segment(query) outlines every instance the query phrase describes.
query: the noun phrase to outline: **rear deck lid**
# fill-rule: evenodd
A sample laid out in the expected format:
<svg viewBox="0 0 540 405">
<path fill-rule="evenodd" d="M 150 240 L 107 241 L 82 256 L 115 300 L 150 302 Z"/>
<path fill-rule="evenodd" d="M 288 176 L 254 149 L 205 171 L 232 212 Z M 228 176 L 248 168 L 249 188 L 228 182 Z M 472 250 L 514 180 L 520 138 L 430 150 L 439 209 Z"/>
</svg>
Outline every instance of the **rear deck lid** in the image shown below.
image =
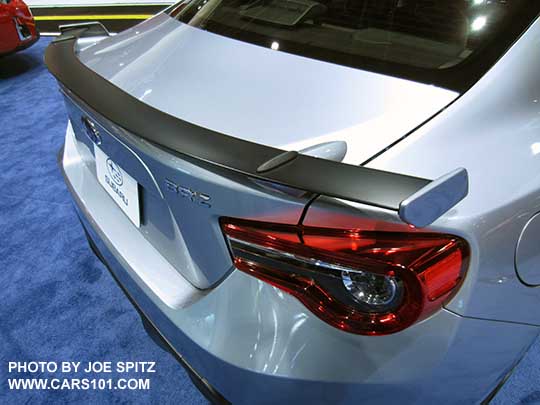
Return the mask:
<svg viewBox="0 0 540 405">
<path fill-rule="evenodd" d="M 92 29 L 87 27 L 73 27 L 48 47 L 45 58 L 50 71 L 59 79 L 66 96 L 76 139 L 90 169 L 94 167 L 93 150 L 105 153 L 112 162 L 132 177 L 139 187 L 140 222 L 131 220 L 149 242 L 187 278 L 201 289 L 211 286 L 225 275 L 231 264 L 217 219 L 224 217 L 254 218 L 275 223 L 297 224 L 312 192 L 347 199 L 399 211 L 402 202 L 420 192 L 426 186 L 435 187 L 436 182 L 392 173 L 382 172 L 308 156 L 240 139 L 197 126 L 152 107 L 141 97 L 133 96 L 111 80 L 102 77 L 78 59 L 78 55 L 85 42 L 76 39 Z M 269 164 L 286 155 L 292 158 L 276 166 Z M 110 201 L 106 208 L 114 211 L 115 205 Z M 289 187 L 276 188 L 275 183 Z M 167 210 L 171 217 L 167 220 Z"/>
<path fill-rule="evenodd" d="M 455 99 L 459 93 L 438 87 L 303 57 L 256 45 L 217 35 L 182 23 L 165 14 L 161 14 L 131 29 L 102 41 L 82 51 L 79 56 L 84 64 L 126 92 L 147 104 L 180 119 L 211 130 L 268 146 L 297 151 L 327 141 L 346 141 L 348 148 L 344 163 L 359 164 L 394 142 L 427 120 Z"/>
</svg>

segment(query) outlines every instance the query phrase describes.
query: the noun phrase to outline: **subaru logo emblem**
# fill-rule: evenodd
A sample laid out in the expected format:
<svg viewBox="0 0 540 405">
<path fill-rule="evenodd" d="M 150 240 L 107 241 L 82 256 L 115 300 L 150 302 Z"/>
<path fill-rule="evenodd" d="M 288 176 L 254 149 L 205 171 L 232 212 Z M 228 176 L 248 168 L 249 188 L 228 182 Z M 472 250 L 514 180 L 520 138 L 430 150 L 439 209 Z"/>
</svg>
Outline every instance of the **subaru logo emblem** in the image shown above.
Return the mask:
<svg viewBox="0 0 540 405">
<path fill-rule="evenodd" d="M 122 186 L 123 182 L 123 179 L 122 172 L 118 165 L 113 162 L 109 157 L 106 162 L 107 168 L 110 175 L 113 180 L 118 186 Z"/>
</svg>

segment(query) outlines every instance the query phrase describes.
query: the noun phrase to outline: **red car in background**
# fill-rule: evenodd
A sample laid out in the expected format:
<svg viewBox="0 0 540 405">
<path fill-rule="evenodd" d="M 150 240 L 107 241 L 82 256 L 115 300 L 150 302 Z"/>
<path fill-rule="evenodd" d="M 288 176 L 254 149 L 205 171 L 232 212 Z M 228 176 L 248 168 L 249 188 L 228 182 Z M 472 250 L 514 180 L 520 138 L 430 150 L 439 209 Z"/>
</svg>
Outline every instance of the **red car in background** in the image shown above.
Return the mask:
<svg viewBox="0 0 540 405">
<path fill-rule="evenodd" d="M 0 0 L 0 56 L 13 52 L 27 48 L 36 42 L 39 38 L 39 34 L 36 28 L 33 16 L 28 7 L 22 0 Z"/>
</svg>

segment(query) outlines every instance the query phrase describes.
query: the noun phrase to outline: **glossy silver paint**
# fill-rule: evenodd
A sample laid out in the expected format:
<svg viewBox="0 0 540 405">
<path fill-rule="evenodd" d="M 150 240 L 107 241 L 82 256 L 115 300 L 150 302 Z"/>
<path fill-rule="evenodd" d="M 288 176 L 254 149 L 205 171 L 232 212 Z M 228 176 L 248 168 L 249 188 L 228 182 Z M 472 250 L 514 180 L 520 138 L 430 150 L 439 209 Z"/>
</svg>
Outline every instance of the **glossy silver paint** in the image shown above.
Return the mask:
<svg viewBox="0 0 540 405">
<path fill-rule="evenodd" d="M 540 316 L 534 309 L 540 302 L 540 292 L 520 282 L 515 270 L 516 248 L 524 227 L 540 209 L 540 73 L 540 25 L 538 21 L 477 85 L 409 137 L 370 162 L 368 166 L 435 179 L 461 166 L 467 169 L 470 181 L 469 196 L 427 229 L 460 235 L 470 243 L 472 254 L 465 280 L 457 295 L 431 317 L 395 335 L 371 337 L 348 334 L 321 322 L 293 297 L 233 268 L 216 220 L 222 215 L 296 223 L 311 195 L 232 175 L 173 155 L 115 126 L 82 104 L 82 110 L 71 103 L 77 98 L 67 91 L 74 132 L 68 129 L 62 166 L 82 222 L 117 277 L 174 348 L 233 404 L 315 403 L 391 403 L 468 403 L 479 402 L 507 373 L 537 336 Z M 133 29 L 80 51 L 83 62 L 143 101 L 198 124 L 250 140 L 298 150 L 326 141 L 347 141 L 346 161 L 359 162 L 370 157 L 456 99 L 456 94 L 435 88 L 278 53 L 198 31 L 159 16 Z M 140 234 L 108 197 L 95 178 L 90 141 L 83 133 L 80 117 L 88 115 L 98 125 L 104 150 L 143 185 L 146 211 Z M 311 204 L 304 218 L 305 225 L 324 226 L 331 220 L 334 227 L 417 231 L 404 224 L 395 212 L 321 196 Z M 206 193 L 216 202 L 212 210 L 196 207 L 165 190 L 166 179 Z M 287 83 L 283 88 L 268 85 L 265 63 L 259 70 L 245 69 L 256 54 L 275 68 L 313 71 L 313 77 L 273 77 L 273 83 Z M 533 248 L 517 249 L 518 264 L 527 263 L 530 278 L 540 259 Z M 340 114 L 333 110 L 323 123 L 314 111 L 325 111 L 341 97 L 357 107 Z M 315 98 L 309 85 L 315 80 L 342 85 L 324 87 L 326 98 Z M 360 83 L 374 95 L 373 110 L 357 92 Z M 268 93 L 268 99 L 257 105 L 252 87 Z M 245 58 L 245 65 L 225 66 L 224 61 L 236 58 Z M 394 104 L 387 100 L 390 95 L 401 95 L 409 102 Z M 360 129 L 389 130 L 380 138 Z M 422 114 L 405 118 L 410 103 Z M 310 98 L 307 108 L 299 99 L 299 89 Z M 201 85 L 212 98 L 200 98 Z M 540 240 L 534 228 L 527 240 Z M 285 107 L 275 101 L 287 95 Z M 232 80 L 222 80 L 224 72 Z M 349 90 L 344 83 L 355 83 Z"/>
<path fill-rule="evenodd" d="M 181 309 L 170 307 L 140 276 L 151 267 L 159 274 L 163 269 L 154 267 L 154 256 L 128 254 L 118 249 L 118 236 L 132 234 L 133 226 L 117 207 L 106 205 L 117 233 L 107 235 L 100 218 L 107 196 L 88 166 L 78 157 L 72 132 L 67 132 L 63 166 L 68 184 L 74 195 L 78 213 L 101 253 L 108 261 L 114 273 L 147 315 L 179 353 L 203 376 L 234 404 L 265 404 L 286 403 L 341 404 L 390 402 L 398 398 L 404 403 L 428 403 L 436 400 L 441 403 L 474 402 L 483 396 L 513 365 L 538 332 L 536 327 L 464 318 L 443 310 L 429 319 L 395 335 L 375 337 L 352 335 L 333 328 L 318 319 L 293 297 L 263 282 L 237 271 L 233 272 L 215 288 L 205 294 L 186 288 L 179 292 L 179 300 L 186 303 Z M 130 250 L 151 251 L 150 242 L 134 237 Z M 92 195 L 92 199 L 80 200 L 79 195 Z"/>
<path fill-rule="evenodd" d="M 164 15 L 159 15 L 133 28 L 85 49 L 80 54 L 80 59 L 89 67 L 133 96 L 158 109 L 197 125 L 240 138 L 285 149 L 300 150 L 328 141 L 345 141 L 349 147 L 344 162 L 360 164 L 444 108 L 459 95 L 455 92 L 431 86 L 296 56 L 218 36 L 181 23 Z"/>
<path fill-rule="evenodd" d="M 514 260 L 515 250 L 520 234 L 527 223 L 540 209 L 540 21 L 536 21 L 527 32 L 479 82 L 446 110 L 406 139 L 370 163 L 369 167 L 398 172 L 421 177 L 435 178 L 457 167 L 467 168 L 471 188 L 467 198 L 433 224 L 433 229 L 463 236 L 470 244 L 473 252 L 468 275 L 458 295 L 446 307 L 464 316 L 540 324 L 540 312 L 531 309 L 540 306 L 540 290 L 523 286 L 516 274 Z M 536 271 L 540 273 L 540 262 L 536 261 Z M 533 237 L 540 241 L 540 233 Z"/>
<path fill-rule="evenodd" d="M 92 142 L 86 137 L 81 118 L 89 116 L 101 133 L 101 149 L 133 177 L 140 184 L 142 207 L 142 224 L 139 231 L 134 228 L 132 232 L 141 233 L 147 241 L 189 281 L 199 288 L 207 288 L 221 279 L 232 269 L 232 261 L 219 224 L 220 216 L 239 216 L 277 222 L 298 222 L 310 196 L 304 194 L 291 195 L 282 190 L 270 194 L 263 183 L 226 173 L 214 167 L 210 169 L 199 163 L 195 164 L 187 159 L 180 159 L 129 133 L 101 117 L 96 119 L 97 114 L 86 105 L 82 111 L 77 105 L 85 105 L 79 101 L 71 102 L 77 98 L 66 89 L 66 103 L 76 137 L 76 144 L 84 162 L 95 172 Z M 193 203 L 190 199 L 169 191 L 170 182 L 202 192 L 212 197 L 212 209 Z M 103 210 L 109 209 L 110 201 L 105 198 Z M 165 284 L 170 281 L 168 277 L 161 277 Z M 130 239 L 131 235 L 128 231 L 124 237 Z"/>
<path fill-rule="evenodd" d="M 310 147 L 300 150 L 299 153 L 315 157 L 341 162 L 343 161 L 347 153 L 347 143 L 343 141 L 331 141 L 329 142 L 325 142 L 320 144 L 316 144 Z"/>
<path fill-rule="evenodd" d="M 425 228 L 452 208 L 467 196 L 469 188 L 468 175 L 466 169 L 462 168 L 458 168 L 436 179 L 413 195 L 401 202 L 398 213 L 400 218 L 405 222 L 419 228 Z"/>
<path fill-rule="evenodd" d="M 520 280 L 530 286 L 540 286 L 540 241 L 539 237 L 540 233 L 540 212 L 532 217 L 523 229 L 518 241 L 516 249 L 515 260 L 516 269 Z"/>
</svg>

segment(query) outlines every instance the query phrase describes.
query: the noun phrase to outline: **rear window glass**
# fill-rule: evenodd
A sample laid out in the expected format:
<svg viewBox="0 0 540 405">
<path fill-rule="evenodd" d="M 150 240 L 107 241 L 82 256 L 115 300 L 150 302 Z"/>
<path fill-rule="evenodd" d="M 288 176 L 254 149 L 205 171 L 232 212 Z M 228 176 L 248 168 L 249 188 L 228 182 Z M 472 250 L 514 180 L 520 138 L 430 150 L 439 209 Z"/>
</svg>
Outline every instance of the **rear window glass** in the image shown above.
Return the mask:
<svg viewBox="0 0 540 405">
<path fill-rule="evenodd" d="M 540 2 L 523 0 L 323 0 L 185 0 L 168 9 L 169 15 L 185 23 L 217 34 L 282 51 L 349 66 L 458 89 L 465 86 L 494 62 L 539 13 Z M 472 66 L 459 72 L 460 78 L 456 76 L 457 67 L 490 47 L 485 58 L 478 58 L 480 66 Z"/>
</svg>

